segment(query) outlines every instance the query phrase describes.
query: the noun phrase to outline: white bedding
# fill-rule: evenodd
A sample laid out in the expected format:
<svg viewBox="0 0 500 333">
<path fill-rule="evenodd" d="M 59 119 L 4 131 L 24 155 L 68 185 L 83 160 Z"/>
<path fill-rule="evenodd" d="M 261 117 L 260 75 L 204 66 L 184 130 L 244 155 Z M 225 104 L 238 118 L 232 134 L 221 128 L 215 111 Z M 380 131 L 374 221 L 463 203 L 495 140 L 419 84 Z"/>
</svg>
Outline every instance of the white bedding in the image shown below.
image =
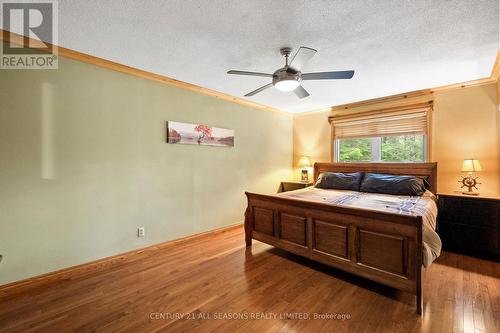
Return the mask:
<svg viewBox="0 0 500 333">
<path fill-rule="evenodd" d="M 278 193 L 277 196 L 290 198 L 307 201 L 328 203 L 334 205 L 351 207 L 416 216 L 422 216 L 423 226 L 423 265 L 427 267 L 440 255 L 441 249 L 441 240 L 435 231 L 436 227 L 437 211 L 436 199 L 434 195 L 428 191 L 421 196 L 402 196 L 383 194 L 339 190 L 321 189 L 313 187 L 288 192 Z"/>
</svg>

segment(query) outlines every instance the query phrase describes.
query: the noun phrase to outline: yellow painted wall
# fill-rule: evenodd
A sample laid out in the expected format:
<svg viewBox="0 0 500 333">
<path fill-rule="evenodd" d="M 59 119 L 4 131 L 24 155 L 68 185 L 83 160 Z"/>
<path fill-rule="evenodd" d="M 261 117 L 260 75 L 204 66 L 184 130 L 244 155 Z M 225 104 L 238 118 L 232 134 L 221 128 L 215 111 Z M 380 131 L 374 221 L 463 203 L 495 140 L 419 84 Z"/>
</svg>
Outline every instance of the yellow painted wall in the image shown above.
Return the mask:
<svg viewBox="0 0 500 333">
<path fill-rule="evenodd" d="M 300 114 L 294 117 L 293 128 L 293 157 L 294 165 L 296 166 L 301 156 L 309 156 L 312 162 L 329 162 L 331 157 L 331 147 L 330 143 L 331 133 L 331 129 L 328 123 L 328 117 L 330 113 L 326 112 L 321 112 L 317 113 L 308 113 L 301 115 Z"/>
<path fill-rule="evenodd" d="M 431 161 L 438 161 L 438 191 L 443 192 L 458 190 L 459 186 L 461 163 L 463 159 L 473 157 L 479 159 L 484 171 L 479 174 L 481 183 L 480 192 L 488 196 L 500 196 L 500 112 L 498 108 L 496 83 L 487 85 L 437 92 L 432 96 L 421 96 L 414 98 L 371 105 L 343 111 L 337 113 L 357 112 L 426 101 L 434 99 L 434 110 L 432 126 L 432 152 Z M 314 162 L 330 162 L 330 129 L 327 118 L 332 113 L 326 112 L 299 115 L 294 118 L 294 166 L 301 155 L 311 156 Z M 296 169 L 294 175 L 296 179 L 299 173 Z"/>
<path fill-rule="evenodd" d="M 478 174 L 482 183 L 479 190 L 483 195 L 496 196 L 500 194 L 500 165 L 499 161 L 500 151 L 499 133 L 500 129 L 500 113 L 497 107 L 496 86 L 492 85 L 442 92 L 435 95 L 435 113 L 433 119 L 433 160 L 438 161 L 438 182 L 440 191 L 450 191 L 457 190 L 457 180 L 460 175 L 461 162 L 465 158 L 473 157 L 480 161 L 483 171 Z"/>
<path fill-rule="evenodd" d="M 292 154 L 292 116 L 256 110 L 208 96 L 67 59 L 60 59 L 59 70 L 0 70 L 0 254 L 4 255 L 0 267 L 0 284 L 6 283 L 169 240 L 242 222 L 246 205 L 244 191 L 275 193 L 281 180 L 291 178 Z M 235 148 L 166 144 L 166 120 L 206 124 L 235 130 Z M 145 226 L 146 238 L 136 238 L 138 226 Z"/>
</svg>

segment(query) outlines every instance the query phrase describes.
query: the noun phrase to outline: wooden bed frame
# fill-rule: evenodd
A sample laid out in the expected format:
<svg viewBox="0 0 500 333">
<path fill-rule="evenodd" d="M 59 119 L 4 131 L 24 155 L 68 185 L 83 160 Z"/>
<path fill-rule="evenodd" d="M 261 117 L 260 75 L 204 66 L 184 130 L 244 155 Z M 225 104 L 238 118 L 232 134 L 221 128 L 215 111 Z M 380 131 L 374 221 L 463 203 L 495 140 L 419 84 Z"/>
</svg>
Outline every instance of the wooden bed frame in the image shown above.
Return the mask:
<svg viewBox="0 0 500 333">
<path fill-rule="evenodd" d="M 246 192 L 248 203 L 245 215 L 245 240 L 248 247 L 254 239 L 311 259 L 406 292 L 416 295 L 416 309 L 418 314 L 422 314 L 423 300 L 422 290 L 424 270 L 422 263 L 422 216 L 408 216 L 392 213 L 336 206 L 323 203 L 307 202 L 295 199 Z M 426 179 L 430 185 L 430 191 L 436 194 L 437 182 L 437 163 L 315 163 L 314 168 L 314 182 L 322 172 L 367 172 L 403 175 L 413 175 Z"/>
</svg>

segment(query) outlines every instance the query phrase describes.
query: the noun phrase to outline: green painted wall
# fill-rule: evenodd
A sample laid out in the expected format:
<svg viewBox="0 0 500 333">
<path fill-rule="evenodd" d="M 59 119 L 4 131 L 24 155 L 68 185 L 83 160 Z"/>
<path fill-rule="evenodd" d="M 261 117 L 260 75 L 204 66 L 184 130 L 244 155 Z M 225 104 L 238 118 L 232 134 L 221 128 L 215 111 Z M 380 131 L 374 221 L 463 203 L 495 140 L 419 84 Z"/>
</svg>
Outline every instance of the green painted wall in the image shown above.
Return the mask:
<svg viewBox="0 0 500 333">
<path fill-rule="evenodd" d="M 245 203 L 244 191 L 275 192 L 280 180 L 292 178 L 292 118 L 282 114 L 256 110 L 207 96 L 67 59 L 60 59 L 59 70 L 0 70 L 0 254 L 4 255 L 0 267 L 0 284 L 3 284 L 142 247 L 217 228 L 243 222 Z M 168 119 L 235 129 L 235 148 L 180 145 L 165 144 L 165 123 Z M 136 230 L 140 226 L 146 227 L 146 238 L 136 238 Z"/>
</svg>

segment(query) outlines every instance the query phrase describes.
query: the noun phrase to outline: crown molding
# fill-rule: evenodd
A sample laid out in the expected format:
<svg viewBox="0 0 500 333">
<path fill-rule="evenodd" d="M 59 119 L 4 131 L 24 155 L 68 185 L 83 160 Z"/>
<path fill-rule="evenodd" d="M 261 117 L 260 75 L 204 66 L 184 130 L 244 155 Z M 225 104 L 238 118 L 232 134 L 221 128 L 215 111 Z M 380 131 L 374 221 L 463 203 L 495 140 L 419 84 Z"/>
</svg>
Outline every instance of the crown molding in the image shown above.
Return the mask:
<svg viewBox="0 0 500 333">
<path fill-rule="evenodd" d="M 216 98 L 255 109 L 266 111 L 276 112 L 282 114 L 293 116 L 293 114 L 288 112 L 233 96 L 210 89 L 161 75 L 142 70 L 87 54 L 66 48 L 43 42 L 53 48 L 55 54 L 62 57 L 78 61 L 123 73 L 165 84 L 192 91 L 207 95 Z M 29 45 L 29 43 L 39 43 L 39 41 L 5 30 L 0 29 L 0 40 L 19 45 Z"/>
<path fill-rule="evenodd" d="M 351 109 L 380 103 L 404 100 L 410 98 L 434 94 L 436 92 L 440 92 L 479 86 L 497 83 L 500 75 L 500 50 L 497 54 L 490 76 L 485 78 L 447 85 L 432 88 L 413 91 L 394 95 L 371 99 L 345 104 L 333 106 L 316 110 L 312 110 L 306 113 L 328 112 Z"/>
<path fill-rule="evenodd" d="M 498 80 L 500 75 L 500 51 L 498 51 L 497 54 L 495 61 L 490 77 L 496 79 L 494 80 Z"/>
<path fill-rule="evenodd" d="M 480 79 L 469 81 L 437 87 L 429 89 L 418 90 L 405 93 L 388 96 L 377 98 L 356 102 L 340 105 L 333 106 L 326 109 L 321 109 L 322 112 L 329 111 L 329 112 L 350 109 L 376 104 L 395 101 L 399 101 L 415 97 L 425 96 L 428 95 L 432 95 L 437 92 L 449 91 L 451 90 L 467 88 L 485 85 L 493 84 L 497 82 L 497 79 L 493 77 L 488 77 Z"/>
<path fill-rule="evenodd" d="M 165 76 L 149 72 L 125 65 L 104 59 L 70 49 L 49 44 L 56 52 L 59 56 L 109 69 L 116 71 L 184 89 L 193 91 L 237 104 L 260 110 L 275 112 L 289 116 L 294 117 L 317 113 L 323 113 L 335 111 L 351 109 L 364 106 L 381 103 L 408 99 L 409 98 L 430 95 L 436 92 L 472 87 L 491 84 L 497 82 L 500 76 L 500 50 L 497 54 L 495 62 L 490 76 L 485 78 L 453 84 L 446 85 L 428 89 L 424 89 L 393 95 L 350 103 L 306 111 L 298 113 L 292 113 L 230 95 Z M 0 29 L 0 40 L 21 45 L 39 42 L 24 36 Z"/>
</svg>

